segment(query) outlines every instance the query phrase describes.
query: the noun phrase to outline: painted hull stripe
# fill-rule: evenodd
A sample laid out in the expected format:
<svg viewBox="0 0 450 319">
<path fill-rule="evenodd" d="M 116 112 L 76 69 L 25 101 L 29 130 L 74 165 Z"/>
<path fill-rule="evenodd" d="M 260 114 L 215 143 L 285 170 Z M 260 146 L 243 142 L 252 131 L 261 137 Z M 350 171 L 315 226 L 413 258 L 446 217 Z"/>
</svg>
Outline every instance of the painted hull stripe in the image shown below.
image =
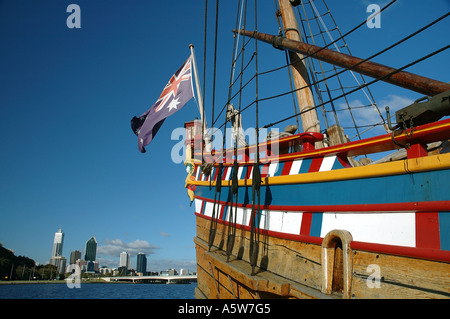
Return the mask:
<svg viewBox="0 0 450 319">
<path fill-rule="evenodd" d="M 346 163 L 334 156 L 330 156 L 326 157 L 320 157 L 312 159 L 301 159 L 260 165 L 261 177 L 270 177 L 292 175 L 314 172 L 335 170 L 336 169 L 341 169 L 346 167 Z M 239 165 L 238 179 L 252 179 L 252 165 Z M 203 174 L 199 165 L 195 165 L 195 172 L 194 176 L 196 181 L 210 181 L 210 175 Z M 222 175 L 222 180 L 226 180 L 229 181 L 232 175 L 233 166 L 225 166 Z M 218 166 L 213 166 L 211 172 L 212 180 L 215 181 L 218 173 Z"/>
<path fill-rule="evenodd" d="M 354 240 L 359 241 L 373 242 L 383 244 L 392 244 L 422 248 L 449 250 L 449 241 L 448 234 L 449 228 L 450 212 L 430 212 L 426 213 L 410 211 L 387 211 L 369 213 L 365 212 L 309 212 L 281 211 L 262 209 L 260 213 L 259 227 L 266 230 L 312 237 L 323 237 L 330 231 L 334 229 L 345 229 L 351 232 Z M 224 222 L 229 222 L 231 217 L 239 225 L 250 226 L 251 207 L 235 207 L 231 208 L 227 205 L 217 203 L 215 216 Z M 213 203 L 195 199 L 196 214 L 212 217 L 213 212 Z"/>
<path fill-rule="evenodd" d="M 417 258 L 432 260 L 450 263 L 450 250 L 438 249 L 432 249 L 410 246 L 406 246 L 391 244 L 381 243 L 353 240 L 351 243 L 351 248 L 357 250 L 362 250 L 395 255 Z M 290 240 L 320 245 L 323 241 L 323 237 L 318 237 L 307 235 L 297 234 L 263 229 L 259 229 L 259 232 L 264 235 Z M 239 228 L 250 232 L 250 227 L 247 223 L 243 223 Z M 210 217 L 196 213 L 194 214 L 197 216 L 203 218 L 210 219 Z M 219 223 L 226 225 L 230 224 L 228 221 L 219 220 Z M 450 212 L 442 212 L 439 214 L 445 214 L 450 215 Z M 249 222 L 249 219 L 247 219 L 243 222 Z"/>
<path fill-rule="evenodd" d="M 450 194 L 447 188 L 442 186 L 447 184 L 450 179 L 450 170 L 423 172 L 412 175 L 399 175 L 353 180 L 344 180 L 332 182 L 299 184 L 262 186 L 260 196 L 262 206 L 294 206 L 309 207 L 334 206 L 371 205 L 432 202 L 450 202 Z M 252 186 L 239 186 L 238 191 L 239 205 L 251 205 Z M 195 196 L 214 200 L 215 187 L 196 185 Z M 222 186 L 222 198 L 231 198 L 231 187 Z"/>
</svg>

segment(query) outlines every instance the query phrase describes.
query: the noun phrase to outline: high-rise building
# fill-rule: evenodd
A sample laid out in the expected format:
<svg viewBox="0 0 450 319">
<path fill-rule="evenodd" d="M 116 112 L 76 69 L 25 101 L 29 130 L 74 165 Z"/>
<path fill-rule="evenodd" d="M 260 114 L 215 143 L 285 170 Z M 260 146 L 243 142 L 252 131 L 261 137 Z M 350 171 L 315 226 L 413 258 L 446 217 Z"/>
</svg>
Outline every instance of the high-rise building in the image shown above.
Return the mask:
<svg viewBox="0 0 450 319">
<path fill-rule="evenodd" d="M 54 239 L 52 254 L 52 256 L 49 262 L 51 264 L 56 266 L 57 268 L 57 273 L 60 274 L 65 272 L 66 263 L 66 259 L 62 255 L 64 238 L 64 234 L 60 228 L 55 234 Z"/>
<path fill-rule="evenodd" d="M 144 275 L 146 275 L 147 271 L 147 259 L 146 255 L 142 253 L 138 253 L 137 256 L 136 271 L 137 273 L 141 273 Z"/>
<path fill-rule="evenodd" d="M 95 261 L 96 259 L 97 242 L 94 236 L 93 236 L 86 242 L 85 257 L 84 259 L 87 261 Z"/>
<path fill-rule="evenodd" d="M 66 268 L 66 258 L 62 256 L 57 256 L 51 258 L 49 263 L 57 267 L 57 272 L 58 274 L 62 274 L 65 272 Z"/>
<path fill-rule="evenodd" d="M 60 229 L 55 233 L 53 246 L 52 257 L 60 257 L 62 256 L 63 244 L 64 238 L 64 234 L 62 231 L 62 229 Z"/>
<path fill-rule="evenodd" d="M 126 267 L 127 270 L 130 269 L 130 255 L 128 253 L 124 252 L 123 251 L 120 255 L 119 267 Z"/>
<path fill-rule="evenodd" d="M 70 257 L 70 262 L 71 266 L 72 264 L 76 264 L 76 261 L 79 259 L 81 259 L 81 251 L 77 250 L 73 251 L 72 250 Z"/>
</svg>

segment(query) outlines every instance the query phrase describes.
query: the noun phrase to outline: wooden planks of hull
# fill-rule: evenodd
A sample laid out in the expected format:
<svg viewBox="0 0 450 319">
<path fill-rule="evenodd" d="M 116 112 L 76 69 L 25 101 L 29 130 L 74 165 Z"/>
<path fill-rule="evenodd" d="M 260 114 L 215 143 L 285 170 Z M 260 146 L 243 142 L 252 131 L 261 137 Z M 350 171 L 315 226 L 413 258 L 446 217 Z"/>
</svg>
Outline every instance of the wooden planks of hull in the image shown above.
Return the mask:
<svg viewBox="0 0 450 319">
<path fill-rule="evenodd" d="M 450 267 L 449 263 L 351 249 L 351 235 L 343 231 L 336 231 L 325 238 L 321 244 L 314 244 L 274 237 L 260 234 L 256 272 L 253 275 L 249 257 L 250 241 L 250 231 L 237 227 L 231 255 L 227 258 L 226 250 L 228 229 L 229 225 L 217 224 L 213 244 L 210 248 L 208 244 L 211 220 L 197 215 L 197 233 L 194 239 L 197 253 L 197 269 L 198 287 L 196 291 L 196 298 L 228 299 L 291 298 L 450 298 Z"/>
</svg>

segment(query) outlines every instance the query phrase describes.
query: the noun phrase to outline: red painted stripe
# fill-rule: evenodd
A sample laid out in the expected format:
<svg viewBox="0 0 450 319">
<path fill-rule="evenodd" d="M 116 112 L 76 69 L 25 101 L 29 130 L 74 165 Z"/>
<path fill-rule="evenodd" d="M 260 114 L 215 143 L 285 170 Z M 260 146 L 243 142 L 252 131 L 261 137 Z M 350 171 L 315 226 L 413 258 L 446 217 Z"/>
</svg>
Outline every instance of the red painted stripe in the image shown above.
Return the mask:
<svg viewBox="0 0 450 319">
<path fill-rule="evenodd" d="M 250 179 L 250 176 L 253 169 L 253 166 L 252 165 L 248 165 L 247 168 L 245 176 L 245 179 Z"/>
<path fill-rule="evenodd" d="M 199 213 L 201 215 L 202 215 L 204 211 L 204 207 L 206 202 L 204 201 L 202 201 L 201 209 Z"/>
<path fill-rule="evenodd" d="M 195 178 L 197 175 L 198 171 L 200 168 L 198 165 L 195 169 L 194 174 L 193 174 Z"/>
<path fill-rule="evenodd" d="M 223 217 L 225 206 L 223 205 L 222 204 L 219 216 L 219 220 L 220 218 L 222 221 Z"/>
<path fill-rule="evenodd" d="M 213 182 L 214 181 L 218 180 L 217 179 L 217 176 L 219 171 L 219 167 L 215 167 L 214 170 Z"/>
<path fill-rule="evenodd" d="M 302 220 L 301 224 L 300 235 L 308 236 L 310 233 L 312 217 L 312 213 L 303 213 L 302 216 Z"/>
<path fill-rule="evenodd" d="M 282 176 L 287 175 L 289 175 L 293 162 L 294 161 L 286 161 L 284 164 L 283 169 L 281 173 Z"/>
<path fill-rule="evenodd" d="M 421 213 L 416 213 L 416 247 L 421 248 L 440 249 L 440 244 L 439 221 L 439 212 L 423 212 Z"/>
<path fill-rule="evenodd" d="M 325 157 L 320 157 L 318 158 L 313 158 L 308 172 L 317 172 L 319 171 L 324 158 Z"/>
<path fill-rule="evenodd" d="M 225 166 L 224 169 L 222 177 L 223 182 L 226 178 L 227 173 L 228 169 L 231 169 L 231 167 Z"/>
<path fill-rule="evenodd" d="M 261 172 L 261 176 L 262 178 L 267 177 L 269 169 L 269 164 L 265 164 L 262 169 Z"/>
<path fill-rule="evenodd" d="M 341 165 L 345 168 L 350 168 L 352 167 L 350 163 L 349 163 L 347 158 L 346 157 L 342 157 L 338 155 L 337 158 Z"/>
<path fill-rule="evenodd" d="M 317 212 L 377 212 L 408 211 L 417 212 L 436 211 L 450 211 L 450 201 L 431 201 L 427 202 L 413 202 L 399 203 L 377 204 L 346 205 L 331 205 L 309 206 L 269 205 L 260 204 L 260 209 L 283 211 Z M 214 200 L 196 195 L 195 198 L 205 201 L 213 202 Z M 221 204 L 226 205 L 230 205 L 230 203 L 225 201 L 217 201 Z M 237 207 L 244 207 L 249 206 L 238 203 Z"/>
</svg>

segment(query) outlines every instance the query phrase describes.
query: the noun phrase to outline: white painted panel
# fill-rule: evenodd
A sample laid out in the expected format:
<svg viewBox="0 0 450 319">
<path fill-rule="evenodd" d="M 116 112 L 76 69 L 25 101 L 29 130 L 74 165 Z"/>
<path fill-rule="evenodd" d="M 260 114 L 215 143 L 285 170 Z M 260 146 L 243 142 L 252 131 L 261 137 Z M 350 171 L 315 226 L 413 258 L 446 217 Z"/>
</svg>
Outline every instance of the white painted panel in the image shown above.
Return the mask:
<svg viewBox="0 0 450 319">
<path fill-rule="evenodd" d="M 195 212 L 197 213 L 201 213 L 202 201 L 203 200 L 195 199 L 194 198 Z"/>
<path fill-rule="evenodd" d="M 295 175 L 299 173 L 303 160 L 302 159 L 298 159 L 298 160 L 293 161 L 289 174 L 290 175 Z"/>
<path fill-rule="evenodd" d="M 294 234 L 299 234 L 300 232 L 301 225 L 303 213 L 299 212 L 283 212 L 283 220 L 281 232 L 285 233 Z"/>
<path fill-rule="evenodd" d="M 232 167 L 228 167 L 227 170 L 225 180 L 230 180 L 231 173 L 232 171 Z"/>
<path fill-rule="evenodd" d="M 201 170 L 201 169 L 198 165 L 196 171 L 196 177 L 195 175 L 197 182 L 199 179 L 200 174 Z"/>
<path fill-rule="evenodd" d="M 243 170 L 243 166 L 240 166 L 238 169 L 237 179 L 241 179 L 243 177 L 241 177 Z"/>
<path fill-rule="evenodd" d="M 204 215 L 211 217 L 212 215 L 213 207 L 213 203 L 211 202 L 205 202 L 205 206 Z"/>
<path fill-rule="evenodd" d="M 268 230 L 280 232 L 282 228 L 283 220 L 283 212 L 279 211 L 262 211 L 266 214 L 262 217 L 266 217 L 265 218 L 261 220 L 261 226 Z"/>
<path fill-rule="evenodd" d="M 268 175 L 269 177 L 273 177 L 276 172 L 277 172 L 279 164 L 278 162 L 274 163 L 271 163 L 269 166 Z"/>
<path fill-rule="evenodd" d="M 412 247 L 415 247 L 415 213 L 411 212 L 381 213 L 374 212 L 366 213 L 323 213 L 323 217 L 321 233 L 322 238 L 330 231 L 336 229 L 343 229 L 349 231 L 355 241 Z"/>
<path fill-rule="evenodd" d="M 319 171 L 330 171 L 332 168 L 336 159 L 336 156 L 328 156 L 330 157 L 325 157 L 323 160 L 320 168 Z"/>
<path fill-rule="evenodd" d="M 263 210 L 260 222 L 260 227 L 267 230 L 285 233 L 292 234 L 299 234 L 300 230 L 302 217 L 302 213 L 298 212 L 275 211 L 271 211 Z"/>
<path fill-rule="evenodd" d="M 237 224 L 246 225 L 248 226 L 249 225 L 251 209 L 245 208 L 237 208 L 237 212 L 236 221 Z"/>
</svg>

